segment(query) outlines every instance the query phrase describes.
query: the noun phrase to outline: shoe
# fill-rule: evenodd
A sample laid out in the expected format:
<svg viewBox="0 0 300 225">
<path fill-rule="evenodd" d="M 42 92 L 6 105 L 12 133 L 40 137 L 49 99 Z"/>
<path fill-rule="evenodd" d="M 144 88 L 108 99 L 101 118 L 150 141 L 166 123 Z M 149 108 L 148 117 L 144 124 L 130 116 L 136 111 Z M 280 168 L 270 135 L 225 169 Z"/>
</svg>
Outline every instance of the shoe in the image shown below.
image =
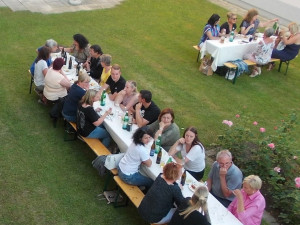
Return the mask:
<svg viewBox="0 0 300 225">
<path fill-rule="evenodd" d="M 256 69 L 258 73 L 259 76 L 261 73 L 261 67 L 257 67 Z"/>
<path fill-rule="evenodd" d="M 266 70 L 270 71 L 274 69 L 275 65 L 274 63 L 270 63 L 268 69 Z"/>
<path fill-rule="evenodd" d="M 258 76 L 259 75 L 258 71 L 254 70 L 251 75 L 248 76 L 252 78 Z"/>
<path fill-rule="evenodd" d="M 40 99 L 38 99 L 38 103 L 44 105 L 46 105 L 46 103 L 45 103 Z"/>
</svg>

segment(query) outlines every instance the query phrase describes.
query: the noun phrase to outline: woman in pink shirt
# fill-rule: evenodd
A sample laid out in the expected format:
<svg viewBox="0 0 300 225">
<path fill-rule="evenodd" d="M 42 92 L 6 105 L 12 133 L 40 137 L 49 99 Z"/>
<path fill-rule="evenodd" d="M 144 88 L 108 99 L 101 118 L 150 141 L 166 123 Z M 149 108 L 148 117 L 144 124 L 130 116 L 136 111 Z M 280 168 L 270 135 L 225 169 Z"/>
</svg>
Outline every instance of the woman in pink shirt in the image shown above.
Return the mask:
<svg viewBox="0 0 300 225">
<path fill-rule="evenodd" d="M 262 183 L 261 179 L 255 175 L 251 175 L 246 177 L 243 182 L 243 186 L 242 190 L 237 189 L 233 191 L 236 197 L 228 207 L 228 210 L 236 217 L 245 225 L 260 225 L 264 210 L 265 206 L 265 200 L 263 196 L 259 190 L 261 189 Z"/>
</svg>

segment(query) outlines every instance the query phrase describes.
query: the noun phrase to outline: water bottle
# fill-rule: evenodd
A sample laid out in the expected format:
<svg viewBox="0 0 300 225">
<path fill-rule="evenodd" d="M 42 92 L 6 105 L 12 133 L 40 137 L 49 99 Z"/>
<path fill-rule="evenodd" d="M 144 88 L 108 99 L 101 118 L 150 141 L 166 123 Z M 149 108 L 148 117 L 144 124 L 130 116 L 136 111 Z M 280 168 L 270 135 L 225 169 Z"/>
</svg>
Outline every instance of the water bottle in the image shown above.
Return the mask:
<svg viewBox="0 0 300 225">
<path fill-rule="evenodd" d="M 129 121 L 128 111 L 127 110 L 123 119 L 123 123 L 122 128 L 125 130 L 127 130 L 128 121 Z"/>
<path fill-rule="evenodd" d="M 158 153 L 160 149 L 161 143 L 161 135 L 159 135 L 157 139 L 155 141 L 155 154 L 159 154 Z"/>
<path fill-rule="evenodd" d="M 232 42 L 233 42 L 234 38 L 234 31 L 231 31 L 229 41 Z"/>
<path fill-rule="evenodd" d="M 101 106 L 105 106 L 106 95 L 106 91 L 104 89 L 101 96 L 100 104 Z"/>
</svg>

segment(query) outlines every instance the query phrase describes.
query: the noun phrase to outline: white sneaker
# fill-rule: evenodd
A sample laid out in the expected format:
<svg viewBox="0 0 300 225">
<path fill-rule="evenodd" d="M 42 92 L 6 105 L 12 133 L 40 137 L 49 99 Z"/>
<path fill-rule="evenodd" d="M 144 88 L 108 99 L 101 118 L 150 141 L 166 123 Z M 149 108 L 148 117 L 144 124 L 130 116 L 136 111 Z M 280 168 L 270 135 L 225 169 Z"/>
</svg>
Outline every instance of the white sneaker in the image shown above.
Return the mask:
<svg viewBox="0 0 300 225">
<path fill-rule="evenodd" d="M 248 76 L 252 78 L 255 77 L 259 75 L 258 71 L 255 70 L 251 75 Z"/>
</svg>

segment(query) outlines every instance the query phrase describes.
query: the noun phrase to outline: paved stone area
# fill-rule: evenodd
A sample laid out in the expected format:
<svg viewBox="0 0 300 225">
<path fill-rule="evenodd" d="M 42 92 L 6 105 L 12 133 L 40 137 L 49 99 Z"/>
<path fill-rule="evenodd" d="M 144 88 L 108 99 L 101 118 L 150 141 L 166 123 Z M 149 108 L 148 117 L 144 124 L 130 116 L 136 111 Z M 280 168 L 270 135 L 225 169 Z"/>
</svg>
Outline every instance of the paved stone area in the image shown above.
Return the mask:
<svg viewBox="0 0 300 225">
<path fill-rule="evenodd" d="M 82 0 L 81 4 L 74 6 L 69 3 L 70 0 L 0 0 L 0 7 L 9 7 L 13 11 L 24 11 L 39 12 L 45 14 L 71 12 L 86 10 L 93 10 L 98 9 L 111 8 L 119 4 L 125 0 Z"/>
</svg>

